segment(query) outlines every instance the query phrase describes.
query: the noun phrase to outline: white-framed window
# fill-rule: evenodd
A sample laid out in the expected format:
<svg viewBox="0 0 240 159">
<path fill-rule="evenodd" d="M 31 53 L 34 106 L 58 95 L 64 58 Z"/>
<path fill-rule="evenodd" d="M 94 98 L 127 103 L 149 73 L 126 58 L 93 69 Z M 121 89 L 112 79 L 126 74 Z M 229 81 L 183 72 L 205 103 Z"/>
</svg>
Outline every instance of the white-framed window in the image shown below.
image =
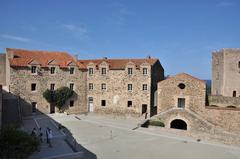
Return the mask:
<svg viewBox="0 0 240 159">
<path fill-rule="evenodd" d="M 72 90 L 74 90 L 74 83 L 70 83 L 69 88 Z"/>
<path fill-rule="evenodd" d="M 36 91 L 37 87 L 36 83 L 32 83 L 31 86 L 31 91 Z"/>
<path fill-rule="evenodd" d="M 133 73 L 133 69 L 132 68 L 128 68 L 128 75 L 132 75 Z"/>
<path fill-rule="evenodd" d="M 36 74 L 37 72 L 37 66 L 31 66 L 31 72 L 32 74 Z"/>
<path fill-rule="evenodd" d="M 142 90 L 145 91 L 149 90 L 148 89 L 147 84 L 143 84 L 142 86 Z"/>
<path fill-rule="evenodd" d="M 55 72 L 56 68 L 54 67 L 50 67 L 50 74 L 55 74 Z"/>
<path fill-rule="evenodd" d="M 50 85 L 50 90 L 53 91 L 55 90 L 55 85 L 56 84 L 52 83 Z"/>
<path fill-rule="evenodd" d="M 132 91 L 132 84 L 128 84 L 128 91 Z"/>
<path fill-rule="evenodd" d="M 103 83 L 101 85 L 101 90 L 106 90 L 106 85 L 107 84 Z"/>
<path fill-rule="evenodd" d="M 75 69 L 73 68 L 75 67 L 71 67 L 70 70 L 70 74 L 74 74 Z"/>
<path fill-rule="evenodd" d="M 101 68 L 101 73 L 102 75 L 106 75 L 106 68 Z"/>
<path fill-rule="evenodd" d="M 148 68 L 143 68 L 143 75 L 147 75 L 148 73 Z"/>
<path fill-rule="evenodd" d="M 93 90 L 93 83 L 89 83 L 89 90 Z"/>
<path fill-rule="evenodd" d="M 93 68 L 89 68 L 88 71 L 89 75 L 93 75 Z"/>
</svg>

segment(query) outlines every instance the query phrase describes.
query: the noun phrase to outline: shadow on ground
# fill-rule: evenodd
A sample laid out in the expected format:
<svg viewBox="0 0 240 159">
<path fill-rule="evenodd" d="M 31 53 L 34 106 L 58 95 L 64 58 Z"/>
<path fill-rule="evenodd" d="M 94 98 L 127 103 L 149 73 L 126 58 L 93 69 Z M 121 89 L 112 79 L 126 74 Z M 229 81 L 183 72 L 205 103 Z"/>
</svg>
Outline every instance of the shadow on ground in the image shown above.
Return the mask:
<svg viewBox="0 0 240 159">
<path fill-rule="evenodd" d="M 57 159 L 59 158 L 64 159 L 73 159 L 77 158 L 92 159 L 97 159 L 97 156 L 92 152 L 88 150 L 76 141 L 73 136 L 71 132 L 68 128 L 64 127 L 52 118 L 38 110 L 32 114 L 32 103 L 29 103 L 25 100 L 11 93 L 7 92 L 3 90 L 3 112 L 2 117 L 3 127 L 10 125 L 16 125 L 21 127 L 22 129 L 30 134 L 34 127 L 38 130 L 41 126 L 43 135 L 43 142 L 42 142 L 38 152 L 35 152 L 28 158 L 33 159 L 38 159 L 43 158 L 48 159 L 52 158 Z M 48 127 L 53 131 L 52 148 L 46 143 L 46 131 Z M 30 110 L 31 116 L 25 116 L 23 110 Z M 29 114 L 29 112 L 26 113 Z"/>
</svg>

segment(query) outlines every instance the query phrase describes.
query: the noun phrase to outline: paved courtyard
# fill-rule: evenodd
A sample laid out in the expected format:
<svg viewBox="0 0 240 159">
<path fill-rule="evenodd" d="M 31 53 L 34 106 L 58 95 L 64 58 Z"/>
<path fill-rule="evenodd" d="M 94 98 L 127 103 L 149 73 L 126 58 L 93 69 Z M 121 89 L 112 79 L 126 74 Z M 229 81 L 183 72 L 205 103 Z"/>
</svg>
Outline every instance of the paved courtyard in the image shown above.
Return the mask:
<svg viewBox="0 0 240 159">
<path fill-rule="evenodd" d="M 131 119 L 127 120 L 93 115 L 64 115 L 57 114 L 50 116 L 55 120 L 68 128 L 76 139 L 79 144 L 80 144 L 89 151 L 96 155 L 98 159 L 121 159 L 125 158 L 134 159 L 147 159 L 145 158 L 157 159 L 161 158 L 166 159 L 173 159 L 177 158 L 192 159 L 240 159 L 240 148 L 208 143 L 209 142 L 196 142 L 196 139 L 179 137 L 174 135 L 154 130 L 143 128 L 134 129 L 139 121 Z M 91 159 L 91 156 L 86 158 Z"/>
</svg>

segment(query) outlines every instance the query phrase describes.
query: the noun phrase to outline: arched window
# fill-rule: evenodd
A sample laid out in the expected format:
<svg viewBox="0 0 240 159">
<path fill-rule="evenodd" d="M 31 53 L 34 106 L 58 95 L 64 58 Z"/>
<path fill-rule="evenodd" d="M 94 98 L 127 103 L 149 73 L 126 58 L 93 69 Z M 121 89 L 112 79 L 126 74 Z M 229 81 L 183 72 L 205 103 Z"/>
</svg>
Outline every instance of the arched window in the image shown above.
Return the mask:
<svg viewBox="0 0 240 159">
<path fill-rule="evenodd" d="M 236 97 L 236 91 L 233 91 L 233 97 Z"/>
<path fill-rule="evenodd" d="M 240 60 L 238 63 L 238 67 L 240 70 Z"/>
</svg>

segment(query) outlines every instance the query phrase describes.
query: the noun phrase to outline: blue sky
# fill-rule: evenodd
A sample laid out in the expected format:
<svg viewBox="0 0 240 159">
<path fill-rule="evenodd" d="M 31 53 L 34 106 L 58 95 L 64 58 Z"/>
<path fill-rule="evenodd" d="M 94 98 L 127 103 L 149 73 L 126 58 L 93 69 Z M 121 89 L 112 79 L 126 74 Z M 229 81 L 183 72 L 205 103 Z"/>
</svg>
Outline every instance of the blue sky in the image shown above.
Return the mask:
<svg viewBox="0 0 240 159">
<path fill-rule="evenodd" d="M 211 52 L 223 48 L 235 48 L 240 47 L 240 0 L 0 0 L 0 51 L 4 52 L 5 48 L 18 48 L 38 50 L 61 51 L 66 51 L 83 59 L 108 57 L 109 58 L 143 58 L 149 55 L 156 58 L 159 58 L 165 70 L 165 75 L 173 75 L 182 72 L 188 73 L 202 79 L 211 79 Z"/>
</svg>

